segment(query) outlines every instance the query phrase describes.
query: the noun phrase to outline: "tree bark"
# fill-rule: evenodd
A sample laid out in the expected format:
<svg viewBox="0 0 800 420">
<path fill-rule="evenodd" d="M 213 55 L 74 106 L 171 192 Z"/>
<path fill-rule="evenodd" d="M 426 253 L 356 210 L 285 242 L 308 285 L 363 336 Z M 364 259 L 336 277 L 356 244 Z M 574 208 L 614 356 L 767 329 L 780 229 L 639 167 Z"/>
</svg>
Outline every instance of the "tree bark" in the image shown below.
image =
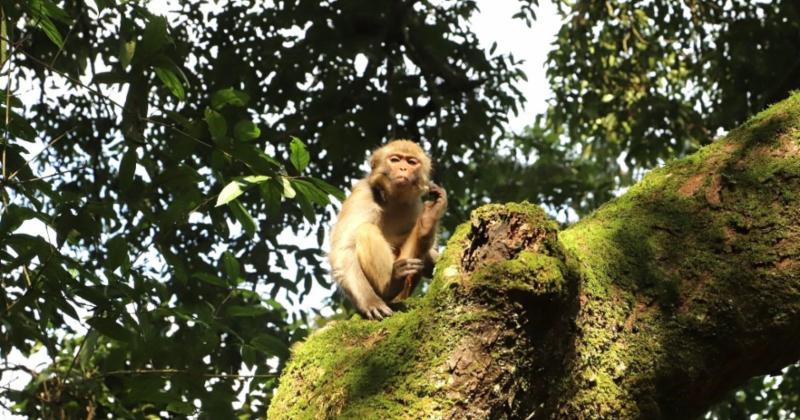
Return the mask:
<svg viewBox="0 0 800 420">
<path fill-rule="evenodd" d="M 437 265 L 433 281 L 424 297 L 411 299 L 389 319 L 379 322 L 354 319 L 328 324 L 295 349 L 268 412 L 271 418 L 639 418 L 685 418 L 700 414 L 720 396 L 755 375 L 774 372 L 800 358 L 800 210 L 800 92 L 751 119 L 748 123 L 693 155 L 653 171 L 629 191 L 563 232 L 536 206 L 525 204 L 490 205 L 474 211 L 470 220 L 457 229 Z"/>
</svg>

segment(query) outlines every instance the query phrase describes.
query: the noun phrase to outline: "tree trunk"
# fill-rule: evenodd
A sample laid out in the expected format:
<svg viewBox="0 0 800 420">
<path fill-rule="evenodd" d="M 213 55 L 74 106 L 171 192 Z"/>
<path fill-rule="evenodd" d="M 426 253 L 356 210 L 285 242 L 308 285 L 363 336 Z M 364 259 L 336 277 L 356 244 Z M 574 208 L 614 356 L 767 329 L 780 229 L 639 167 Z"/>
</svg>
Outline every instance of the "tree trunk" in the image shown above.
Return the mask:
<svg viewBox="0 0 800 420">
<path fill-rule="evenodd" d="M 684 418 L 700 414 L 716 399 L 754 375 L 774 372 L 800 358 L 800 341 L 800 92 L 755 117 L 743 126 L 691 156 L 653 171 L 624 195 L 563 232 L 538 207 L 527 204 L 490 205 L 479 209 L 452 235 L 425 297 L 411 299 L 389 319 L 379 322 L 354 319 L 330 324 L 296 347 L 269 409 L 270 418 L 649 418 Z"/>
</svg>

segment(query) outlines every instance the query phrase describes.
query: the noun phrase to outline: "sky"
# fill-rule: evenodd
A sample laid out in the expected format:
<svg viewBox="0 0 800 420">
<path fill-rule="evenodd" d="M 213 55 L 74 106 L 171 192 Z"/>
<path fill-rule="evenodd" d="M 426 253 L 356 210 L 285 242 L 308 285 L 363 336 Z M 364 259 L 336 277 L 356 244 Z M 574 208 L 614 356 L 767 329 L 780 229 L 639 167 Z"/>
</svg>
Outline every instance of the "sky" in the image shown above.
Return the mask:
<svg viewBox="0 0 800 420">
<path fill-rule="evenodd" d="M 509 116 L 508 128 L 514 131 L 521 131 L 535 116 L 546 109 L 546 101 L 551 95 L 546 79 L 544 66 L 546 57 L 561 23 L 556 13 L 554 5 L 549 1 L 541 1 L 540 7 L 536 9 L 537 19 L 529 29 L 522 20 L 511 19 L 519 9 L 517 0 L 477 0 L 480 12 L 471 19 L 471 24 L 483 47 L 488 50 L 495 41 L 498 53 L 511 53 L 518 59 L 524 60 L 523 68 L 528 78 L 527 82 L 522 82 L 518 87 L 528 101 L 517 116 Z M 331 295 L 331 291 L 315 285 L 308 296 L 296 305 L 288 304 L 292 311 L 323 307 L 324 299 Z M 10 361 L 23 364 L 35 369 L 48 360 L 42 355 L 26 358 L 19 354 L 13 355 Z M 5 374 L 0 380 L 0 386 L 23 387 L 29 378 Z M 43 226 L 28 225 L 21 227 L 30 233 L 37 234 L 49 240 L 55 239 L 55 233 L 50 229 L 50 239 Z M 164 13 L 169 10 L 170 0 L 151 0 L 150 9 L 157 13 Z M 0 406 L 0 419 L 22 418 L 12 416 Z M 303 238 L 285 238 L 293 242 L 301 242 L 308 240 Z M 33 98 L 38 97 L 33 86 L 29 90 Z"/>
</svg>

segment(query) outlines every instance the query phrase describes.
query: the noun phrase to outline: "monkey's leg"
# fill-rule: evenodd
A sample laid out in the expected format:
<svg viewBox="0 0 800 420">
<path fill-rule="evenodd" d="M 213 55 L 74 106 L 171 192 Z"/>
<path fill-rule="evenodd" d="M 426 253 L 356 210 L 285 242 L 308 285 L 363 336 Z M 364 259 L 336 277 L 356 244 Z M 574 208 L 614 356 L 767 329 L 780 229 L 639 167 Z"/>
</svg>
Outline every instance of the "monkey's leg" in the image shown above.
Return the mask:
<svg viewBox="0 0 800 420">
<path fill-rule="evenodd" d="M 358 260 L 363 272 L 378 295 L 387 300 L 398 292 L 400 288 L 392 284 L 392 272 L 395 259 L 394 253 L 391 247 L 384 237 L 379 227 L 374 224 L 366 223 L 358 227 L 356 238 L 356 252 Z"/>
<path fill-rule="evenodd" d="M 418 258 L 420 241 L 420 224 L 416 223 L 405 242 L 401 247 L 399 255 L 399 258 Z M 403 300 L 409 297 L 413 288 L 416 283 L 414 280 L 415 277 L 419 278 L 419 276 L 409 275 L 404 278 L 403 286 L 396 298 L 398 300 Z"/>
</svg>

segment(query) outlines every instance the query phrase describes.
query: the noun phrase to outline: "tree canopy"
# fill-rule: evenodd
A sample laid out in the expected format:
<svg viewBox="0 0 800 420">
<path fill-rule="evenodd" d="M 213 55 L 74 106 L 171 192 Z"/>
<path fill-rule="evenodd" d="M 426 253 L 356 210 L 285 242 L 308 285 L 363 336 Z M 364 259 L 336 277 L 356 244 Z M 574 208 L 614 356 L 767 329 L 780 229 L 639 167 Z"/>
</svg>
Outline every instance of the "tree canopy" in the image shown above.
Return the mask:
<svg viewBox="0 0 800 420">
<path fill-rule="evenodd" d="M 451 229 L 481 202 L 525 199 L 585 215 L 658 162 L 692 151 L 800 85 L 800 59 L 790 53 L 800 46 L 800 17 L 796 2 L 655 1 L 557 2 L 565 20 L 546 65 L 554 95 L 549 110 L 522 133 L 505 132 L 504 123 L 525 102 L 515 84 L 525 77 L 514 57 L 481 48 L 468 20 L 478 9 L 476 1 L 213 1 L 175 2 L 166 16 L 155 14 L 143 3 L 118 0 L 34 0 L 23 2 L 2 0 L 0 33 L 2 158 L 0 245 L 0 370 L 30 379 L 25 390 L 2 390 L 2 403 L 17 413 L 34 417 L 139 417 L 198 413 L 209 417 L 264 416 L 292 344 L 305 338 L 311 323 L 307 313 L 290 313 L 275 298 L 281 293 L 290 301 L 302 300 L 313 284 L 332 287 L 321 260 L 331 202 L 357 177 L 367 152 L 388 139 L 406 137 L 421 141 L 437 163 L 436 180 L 447 188 L 451 204 L 444 227 Z M 12 353 L 25 356 L 42 349 L 53 362 L 37 371 L 7 362 Z M 517 17 L 535 26 L 537 0 L 524 0 Z M 316 246 L 297 245 L 286 239 L 286 233 L 314 238 Z M 764 401 L 754 391 L 731 401 Z M 47 226 L 39 236 L 20 226 L 37 226 Z M 746 410 L 768 410 L 754 402 Z"/>
</svg>

